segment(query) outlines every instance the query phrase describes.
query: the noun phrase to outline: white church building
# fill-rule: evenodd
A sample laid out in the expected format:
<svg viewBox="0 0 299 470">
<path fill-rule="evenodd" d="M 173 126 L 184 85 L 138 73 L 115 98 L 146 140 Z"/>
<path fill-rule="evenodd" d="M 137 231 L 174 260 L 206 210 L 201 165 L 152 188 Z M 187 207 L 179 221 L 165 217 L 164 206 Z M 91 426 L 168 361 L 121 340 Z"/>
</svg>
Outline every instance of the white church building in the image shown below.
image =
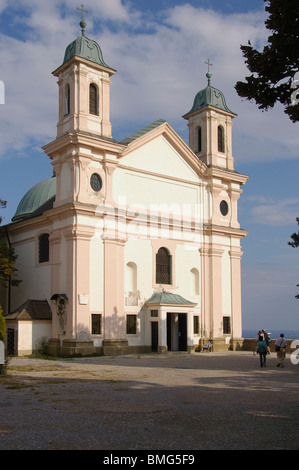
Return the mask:
<svg viewBox="0 0 299 470">
<path fill-rule="evenodd" d="M 42 148 L 49 158 L 50 178 L 35 185 L 23 197 L 11 222 L 0 229 L 1 242 L 11 244 L 18 256 L 16 266 L 22 283 L 18 288 L 2 289 L 0 301 L 6 316 L 7 346 L 12 354 L 30 354 L 41 343 L 47 344 L 49 354 L 87 354 L 98 353 L 106 355 L 151 352 L 197 351 L 211 338 L 214 351 L 238 348 L 242 341 L 241 280 L 241 240 L 247 233 L 238 222 L 237 203 L 248 177 L 235 171 L 232 153 L 232 120 L 237 116 L 227 106 L 223 93 L 211 85 L 211 73 L 207 73 L 207 86 L 196 94 L 193 105 L 187 105 L 183 116 L 189 128 L 189 147 L 167 122 L 160 119 L 118 142 L 113 139 L 110 118 L 110 88 L 115 70 L 105 63 L 100 46 L 85 36 L 85 25 L 82 21 L 82 34 L 66 48 L 63 63 L 53 73 L 57 79 L 59 116 L 56 139 Z"/>
</svg>

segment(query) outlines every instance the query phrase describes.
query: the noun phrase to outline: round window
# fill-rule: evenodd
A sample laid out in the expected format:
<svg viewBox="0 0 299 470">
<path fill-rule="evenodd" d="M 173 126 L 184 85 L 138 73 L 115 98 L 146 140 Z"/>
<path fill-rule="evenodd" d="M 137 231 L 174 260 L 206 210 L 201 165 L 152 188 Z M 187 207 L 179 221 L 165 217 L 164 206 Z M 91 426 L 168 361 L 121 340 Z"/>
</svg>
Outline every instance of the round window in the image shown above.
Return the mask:
<svg viewBox="0 0 299 470">
<path fill-rule="evenodd" d="M 225 216 L 228 214 L 229 206 L 228 208 L 228 203 L 224 200 L 222 200 L 220 204 L 220 211 L 223 216 Z"/>
<path fill-rule="evenodd" d="M 94 173 L 91 175 L 90 182 L 91 188 L 96 192 L 100 191 L 102 187 L 102 180 L 100 176 L 96 173 Z"/>
</svg>

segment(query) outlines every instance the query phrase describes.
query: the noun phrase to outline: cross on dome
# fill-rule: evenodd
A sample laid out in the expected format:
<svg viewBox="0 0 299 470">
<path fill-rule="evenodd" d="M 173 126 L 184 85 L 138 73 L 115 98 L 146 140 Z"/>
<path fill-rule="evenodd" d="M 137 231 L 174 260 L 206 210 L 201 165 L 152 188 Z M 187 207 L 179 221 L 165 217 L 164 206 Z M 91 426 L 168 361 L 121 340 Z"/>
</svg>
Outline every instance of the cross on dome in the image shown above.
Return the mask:
<svg viewBox="0 0 299 470">
<path fill-rule="evenodd" d="M 83 36 L 85 35 L 85 31 L 86 23 L 84 19 L 84 12 L 88 13 L 88 10 L 84 10 L 84 4 L 81 4 L 81 8 L 78 8 L 76 9 L 82 12 L 82 18 L 79 24 L 80 24 L 82 33 L 82 37 Z"/>
<path fill-rule="evenodd" d="M 209 65 L 208 66 L 208 71 L 206 75 L 206 76 L 208 79 L 208 86 L 210 86 L 210 80 L 212 76 L 212 74 L 210 72 L 210 67 L 214 65 L 210 62 L 209 58 L 206 62 L 205 60 L 205 64 Z"/>
</svg>

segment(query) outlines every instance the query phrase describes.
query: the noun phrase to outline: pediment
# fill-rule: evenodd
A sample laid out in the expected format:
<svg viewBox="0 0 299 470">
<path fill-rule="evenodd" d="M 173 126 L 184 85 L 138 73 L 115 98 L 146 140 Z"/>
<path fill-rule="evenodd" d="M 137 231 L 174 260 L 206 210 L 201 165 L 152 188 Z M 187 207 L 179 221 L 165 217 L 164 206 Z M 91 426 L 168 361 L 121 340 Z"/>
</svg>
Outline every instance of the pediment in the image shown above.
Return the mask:
<svg viewBox="0 0 299 470">
<path fill-rule="evenodd" d="M 119 165 L 140 170 L 146 172 L 163 175 L 167 177 L 183 179 L 187 181 L 197 182 L 199 177 L 203 176 L 207 169 L 206 165 L 198 159 L 198 158 L 189 147 L 166 121 L 161 121 L 161 124 L 152 128 L 148 126 L 149 130 L 145 132 L 136 133 L 126 146 L 119 158 Z"/>
</svg>

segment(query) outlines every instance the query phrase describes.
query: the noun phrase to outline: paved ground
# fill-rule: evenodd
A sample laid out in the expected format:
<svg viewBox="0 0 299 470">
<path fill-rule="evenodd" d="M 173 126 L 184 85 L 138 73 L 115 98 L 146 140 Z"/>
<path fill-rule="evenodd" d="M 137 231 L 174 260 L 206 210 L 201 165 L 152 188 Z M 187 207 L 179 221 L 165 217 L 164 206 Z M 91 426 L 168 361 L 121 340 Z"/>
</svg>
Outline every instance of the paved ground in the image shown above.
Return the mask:
<svg viewBox="0 0 299 470">
<path fill-rule="evenodd" d="M 292 364 L 288 356 L 285 369 L 276 368 L 276 354 L 269 354 L 267 368 L 259 368 L 259 358 L 250 352 L 229 352 L 225 353 L 210 353 L 157 355 L 153 354 L 112 357 L 98 357 L 55 361 L 35 359 L 15 358 L 11 360 L 7 376 L 0 376 L 0 449 L 33 450 L 194 450 L 226 449 L 230 450 L 245 449 L 279 450 L 299 448 L 299 365 Z"/>
</svg>

